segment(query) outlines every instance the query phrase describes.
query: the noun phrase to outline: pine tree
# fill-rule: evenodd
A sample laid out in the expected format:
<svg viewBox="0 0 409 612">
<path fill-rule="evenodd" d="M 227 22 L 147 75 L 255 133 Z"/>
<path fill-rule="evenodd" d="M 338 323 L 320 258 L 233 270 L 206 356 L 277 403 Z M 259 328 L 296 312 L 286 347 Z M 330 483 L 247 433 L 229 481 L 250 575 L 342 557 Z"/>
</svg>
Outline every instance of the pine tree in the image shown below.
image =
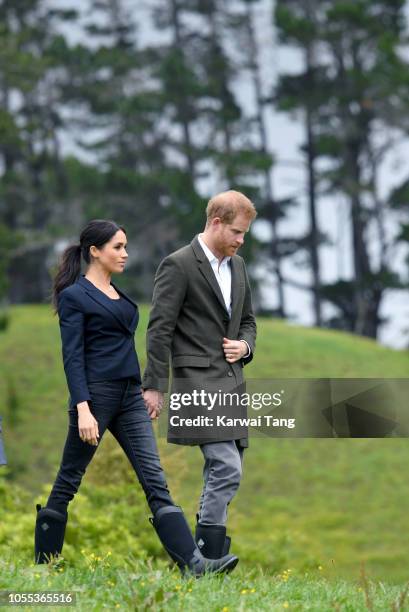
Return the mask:
<svg viewBox="0 0 409 612">
<path fill-rule="evenodd" d="M 345 197 L 350 208 L 353 270 L 354 278 L 350 281 L 338 281 L 321 289 L 321 294 L 340 309 L 340 325 L 360 334 L 376 337 L 381 320 L 378 313 L 386 289 L 402 286 L 392 267 L 393 262 L 390 256 L 390 244 L 386 244 L 385 218 L 386 202 L 382 202 L 377 191 L 377 179 L 380 167 L 391 146 L 388 129 L 405 129 L 406 119 L 395 111 L 405 108 L 407 93 L 396 103 L 396 92 L 401 91 L 408 78 L 408 70 L 397 49 L 404 40 L 405 25 L 403 13 L 404 2 L 400 0 L 317 1 L 277 0 L 276 20 L 283 39 L 306 50 L 313 39 L 316 53 L 314 62 L 300 74 L 283 76 L 278 92 L 281 98 L 281 106 L 290 109 L 311 107 L 309 117 L 314 159 L 321 158 L 331 162 L 331 168 L 319 176 L 327 194 L 342 193 Z M 378 257 L 370 255 L 371 234 L 377 230 L 379 249 Z M 376 137 L 379 125 L 383 128 L 386 137 L 380 146 Z"/>
<path fill-rule="evenodd" d="M 44 261 L 53 243 L 48 230 L 55 220 L 55 202 L 62 187 L 63 173 L 59 153 L 58 131 L 61 125 L 61 117 L 58 107 L 61 95 L 60 81 L 57 76 L 62 69 L 56 60 L 53 49 L 59 37 L 57 26 L 61 21 L 75 18 L 75 11 L 50 10 L 40 0 L 24 0 L 18 3 L 5 0 L 0 4 L 0 118 L 0 153 L 2 170 L 0 181 L 0 224 L 12 233 L 11 247 L 7 254 L 9 260 L 13 262 L 13 271 L 3 268 L 11 283 L 11 292 L 16 300 L 25 295 L 31 299 L 42 299 L 49 280 Z M 24 286 L 24 274 L 30 264 L 34 270 L 27 275 L 31 281 Z"/>
</svg>

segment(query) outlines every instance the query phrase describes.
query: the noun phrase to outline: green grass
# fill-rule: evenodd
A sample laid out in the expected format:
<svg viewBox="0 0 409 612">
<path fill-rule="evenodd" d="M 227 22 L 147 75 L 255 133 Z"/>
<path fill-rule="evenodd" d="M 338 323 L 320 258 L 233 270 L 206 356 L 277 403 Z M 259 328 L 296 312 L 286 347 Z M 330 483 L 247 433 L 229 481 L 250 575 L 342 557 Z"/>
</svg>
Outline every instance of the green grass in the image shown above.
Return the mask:
<svg viewBox="0 0 409 612">
<path fill-rule="evenodd" d="M 16 592 L 35 593 L 40 591 L 53 592 L 75 593 L 77 610 L 127 609 L 141 611 L 173 611 L 188 610 L 214 612 L 227 612 L 239 610 L 294 611 L 314 611 L 341 610 L 347 612 L 398 610 L 407 610 L 406 587 L 391 586 L 378 582 L 369 581 L 363 573 L 356 581 L 330 580 L 316 573 L 294 574 L 290 568 L 272 577 L 258 570 L 248 571 L 240 569 L 227 576 L 207 576 L 197 580 L 193 578 L 181 578 L 178 570 L 166 568 L 164 563 L 159 565 L 143 564 L 135 558 L 129 558 L 126 569 L 119 570 L 109 564 L 109 556 L 95 558 L 84 550 L 76 567 L 66 566 L 64 560 L 48 566 L 27 567 L 9 560 L 0 562 L 0 590 L 12 590 Z M 27 611 L 36 608 L 27 606 Z"/>
<path fill-rule="evenodd" d="M 138 609 L 164 605 L 175 610 L 183 598 L 188 608 L 197 609 L 281 609 L 287 600 L 291 609 L 324 609 L 365 610 L 365 591 L 358 591 L 360 568 L 363 563 L 374 590 L 374 609 L 389 609 L 409 578 L 408 479 L 409 445 L 407 439 L 289 439 L 253 438 L 246 452 L 242 485 L 228 513 L 234 551 L 240 556 L 240 570 L 223 582 L 196 581 L 190 594 L 183 582 L 183 596 L 172 587 L 176 578 L 158 565 L 137 581 L 136 594 L 132 595 L 133 574 L 144 571 L 124 569 L 118 557 L 108 571 L 91 573 L 80 565 L 75 553 L 78 534 L 68 528 L 66 555 L 67 565 L 61 575 L 50 572 L 51 588 L 58 589 L 61 582 L 86 585 L 81 597 L 85 608 L 90 597 L 102 607 L 103 597 L 114 596 L 122 608 L 125 601 L 138 603 Z M 59 464 L 67 426 L 67 390 L 62 366 L 58 322 L 47 306 L 20 306 L 12 309 L 10 329 L 0 335 L 0 412 L 4 419 L 5 442 L 9 465 L 6 479 L 11 490 L 18 485 L 26 497 L 10 505 L 7 526 L 13 518 L 25 525 L 20 539 L 16 539 L 14 555 L 23 565 L 0 567 L 1 584 L 20 588 L 24 584 L 34 586 L 36 570 L 31 564 L 32 546 L 31 534 L 35 501 L 44 501 Z M 338 332 L 297 327 L 273 320 L 260 320 L 256 357 L 246 369 L 246 378 L 331 377 L 409 377 L 409 352 L 386 349 L 369 340 Z M 104 526 L 98 531 L 98 516 L 102 517 L 104 490 L 120 480 L 133 492 L 131 503 L 142 507 L 137 517 L 139 534 L 149 513 L 130 467 L 110 435 L 106 435 L 70 509 L 78 526 L 79 508 L 94 509 L 96 518 L 94 539 L 104 552 Z M 169 445 L 159 436 L 160 451 L 172 494 L 193 525 L 201 483 L 202 458 L 199 449 Z M 145 362 L 144 341 L 148 310 L 142 306 L 136 346 L 143 367 Z M 132 547 L 132 525 L 128 553 L 138 558 L 140 542 Z M 0 554 L 6 550 L 7 533 L 2 534 L 0 521 Z M 157 572 L 162 572 L 152 588 L 141 589 Z M 89 523 L 79 524 L 85 540 L 92 528 Z M 161 553 L 156 543 L 151 543 L 150 553 L 156 560 Z M 288 567 L 293 571 L 288 582 L 278 578 Z M 107 580 L 127 586 L 106 588 Z M 113 491 L 110 505 L 121 503 Z M 251 582 L 245 580 L 249 572 L 255 572 Z"/>
<path fill-rule="evenodd" d="M 381 346 L 372 340 L 341 332 L 289 325 L 281 321 L 258 319 L 258 332 L 256 357 L 246 369 L 246 378 L 315 377 L 351 378 L 358 377 L 409 377 L 409 351 L 394 351 Z"/>
<path fill-rule="evenodd" d="M 13 428 L 7 430 L 7 444 L 10 464 L 15 478 L 23 485 L 36 491 L 39 482 L 44 482 L 52 476 L 61 454 L 61 448 L 65 435 L 67 392 L 62 363 L 58 322 L 47 305 L 13 307 L 11 311 L 11 324 L 6 333 L 0 334 L 0 412 L 6 420 L 12 419 Z M 246 378 L 327 377 L 407 377 L 409 373 L 409 351 L 394 351 L 380 346 L 372 341 L 344 333 L 291 326 L 279 321 L 259 320 L 259 328 L 256 357 L 246 369 Z M 148 309 L 141 306 L 141 318 L 137 333 L 137 348 L 142 368 L 145 364 L 144 336 L 147 323 Z M 327 441 L 331 448 L 333 441 Z"/>
</svg>

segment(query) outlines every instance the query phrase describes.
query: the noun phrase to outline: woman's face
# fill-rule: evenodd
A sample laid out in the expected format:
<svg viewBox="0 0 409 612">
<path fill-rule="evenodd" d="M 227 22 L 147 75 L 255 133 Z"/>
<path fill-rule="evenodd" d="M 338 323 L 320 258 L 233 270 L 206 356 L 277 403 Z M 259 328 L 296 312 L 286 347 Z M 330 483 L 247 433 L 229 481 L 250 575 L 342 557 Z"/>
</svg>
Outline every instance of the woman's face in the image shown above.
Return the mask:
<svg viewBox="0 0 409 612">
<path fill-rule="evenodd" d="M 90 253 L 94 259 L 95 263 L 97 263 L 106 271 L 110 273 L 121 273 L 123 272 L 128 255 L 126 251 L 127 242 L 126 235 L 122 230 L 118 230 L 111 240 L 103 245 L 100 249 L 94 246 L 90 247 Z"/>
</svg>

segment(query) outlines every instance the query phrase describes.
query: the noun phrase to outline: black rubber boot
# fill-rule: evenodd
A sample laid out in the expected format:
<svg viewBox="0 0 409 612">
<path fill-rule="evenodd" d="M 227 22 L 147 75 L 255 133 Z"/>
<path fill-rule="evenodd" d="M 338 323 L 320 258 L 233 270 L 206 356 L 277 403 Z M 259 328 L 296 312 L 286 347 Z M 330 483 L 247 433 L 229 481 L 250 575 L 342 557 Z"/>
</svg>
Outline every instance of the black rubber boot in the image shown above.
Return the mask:
<svg viewBox="0 0 409 612">
<path fill-rule="evenodd" d="M 208 525 L 198 522 L 196 526 L 195 538 L 197 545 L 204 557 L 211 559 L 216 559 L 221 557 L 225 554 L 224 552 L 226 536 L 226 527 L 222 525 Z"/>
<path fill-rule="evenodd" d="M 209 541 L 211 538 L 210 532 L 206 532 L 206 525 L 201 525 L 199 519 L 199 515 L 197 512 L 196 517 L 197 523 L 196 528 L 195 539 L 198 546 L 204 556 L 208 558 L 215 558 L 229 554 L 230 550 L 231 542 L 231 538 L 225 534 L 222 550 L 219 556 L 219 543 L 216 544 L 217 548 L 216 555 L 218 556 L 214 557 L 212 555 L 212 545 Z M 227 532 L 224 528 L 224 534 Z M 221 538 L 221 531 L 219 536 L 217 536 Z"/>
<path fill-rule="evenodd" d="M 49 563 L 51 556 L 57 556 L 61 553 L 63 545 L 66 526 L 68 517 L 68 513 L 63 514 L 50 508 L 41 508 L 40 504 L 36 504 L 37 516 L 35 530 L 35 564 Z"/>
<path fill-rule="evenodd" d="M 226 535 L 224 544 L 223 549 L 223 555 L 225 555 L 229 553 L 231 544 L 231 539 L 230 537 Z"/>
<path fill-rule="evenodd" d="M 177 563 L 183 575 L 188 573 L 198 577 L 208 573 L 218 573 L 229 572 L 238 564 L 238 558 L 232 555 L 227 555 L 217 559 L 206 559 L 201 553 L 195 542 L 183 512 L 179 506 L 167 506 L 159 509 L 154 516 L 150 520 L 156 531 L 164 547 L 170 556 Z"/>
</svg>

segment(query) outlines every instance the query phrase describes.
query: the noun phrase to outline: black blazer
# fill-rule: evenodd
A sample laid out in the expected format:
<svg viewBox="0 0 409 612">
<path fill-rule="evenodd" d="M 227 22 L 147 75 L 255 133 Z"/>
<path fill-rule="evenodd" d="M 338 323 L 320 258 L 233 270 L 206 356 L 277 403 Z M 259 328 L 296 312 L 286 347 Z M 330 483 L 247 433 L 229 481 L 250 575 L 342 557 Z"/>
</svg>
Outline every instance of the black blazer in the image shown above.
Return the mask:
<svg viewBox="0 0 409 612">
<path fill-rule="evenodd" d="M 128 296 L 112 283 L 118 293 L 136 307 L 133 319 L 129 325 L 117 310 L 117 306 L 108 296 L 82 275 L 76 282 L 63 290 L 58 296 L 58 311 L 62 343 L 62 350 L 65 373 L 70 394 L 70 408 L 81 402 L 91 400 L 87 383 L 93 381 L 133 377 L 140 383 L 140 370 L 134 342 L 134 335 L 139 319 L 138 307 Z"/>
</svg>

